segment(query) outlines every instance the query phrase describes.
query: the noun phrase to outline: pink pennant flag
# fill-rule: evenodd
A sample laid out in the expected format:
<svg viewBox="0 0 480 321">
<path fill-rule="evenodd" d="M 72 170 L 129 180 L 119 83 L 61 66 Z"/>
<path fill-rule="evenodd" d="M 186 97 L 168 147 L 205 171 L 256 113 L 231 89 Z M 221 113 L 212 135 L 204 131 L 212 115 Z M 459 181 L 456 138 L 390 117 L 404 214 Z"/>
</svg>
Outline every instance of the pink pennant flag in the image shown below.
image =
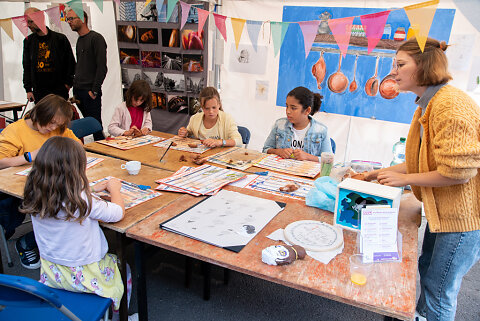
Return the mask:
<svg viewBox="0 0 480 321">
<path fill-rule="evenodd" d="M 41 31 L 45 34 L 47 33 L 47 29 L 46 29 L 44 13 L 43 11 L 37 11 L 29 14 L 28 15 Z"/>
<path fill-rule="evenodd" d="M 17 17 L 13 17 L 12 20 L 17 27 L 24 36 L 26 38 L 28 35 L 28 31 L 29 29 L 27 25 L 27 21 L 26 16 L 21 16 Z"/>
<path fill-rule="evenodd" d="M 379 41 L 383 35 L 385 25 L 389 15 L 390 11 L 381 12 L 370 14 L 359 16 L 368 41 L 368 53 L 370 53 L 376 46 Z"/>
<path fill-rule="evenodd" d="M 120 4 L 120 0 L 114 0 L 117 6 L 121 5 Z"/>
<path fill-rule="evenodd" d="M 61 22 L 60 17 L 60 7 L 55 6 L 45 10 L 45 12 L 48 16 L 50 21 L 51 22 L 55 25 L 61 30 L 62 30 Z"/>
<path fill-rule="evenodd" d="M 226 28 L 225 21 L 227 17 L 225 16 L 213 13 L 215 21 L 215 23 L 218 29 L 222 35 L 226 43 L 227 39 Z"/>
<path fill-rule="evenodd" d="M 181 9 L 181 15 L 182 13 L 181 20 L 181 25 L 180 29 L 184 29 L 183 28 L 186 23 L 188 16 L 190 10 L 191 4 L 186 3 L 182 1 L 180 1 Z"/>
<path fill-rule="evenodd" d="M 197 29 L 198 34 L 201 34 L 204 25 L 207 18 L 208 18 L 209 12 L 209 11 L 197 8 L 198 22 L 198 31 Z"/>
<path fill-rule="evenodd" d="M 309 54 L 311 48 L 317 34 L 319 23 L 320 25 L 320 20 L 314 20 L 312 21 L 304 21 L 298 22 L 299 25 L 302 31 L 304 39 L 305 53 L 305 58 L 307 58 Z"/>
<path fill-rule="evenodd" d="M 351 29 L 354 17 L 345 17 L 347 18 L 332 19 L 328 20 L 328 24 L 337 43 L 339 47 L 343 57 L 345 57 L 347 52 L 350 38 L 351 34 Z"/>
</svg>

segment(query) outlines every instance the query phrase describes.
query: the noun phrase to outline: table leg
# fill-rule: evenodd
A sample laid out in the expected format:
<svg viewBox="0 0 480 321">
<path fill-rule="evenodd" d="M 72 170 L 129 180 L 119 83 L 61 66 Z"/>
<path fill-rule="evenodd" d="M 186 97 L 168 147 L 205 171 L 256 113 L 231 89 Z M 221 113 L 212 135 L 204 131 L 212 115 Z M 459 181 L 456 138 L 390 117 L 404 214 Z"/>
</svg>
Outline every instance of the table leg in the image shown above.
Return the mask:
<svg viewBox="0 0 480 321">
<path fill-rule="evenodd" d="M 127 275 L 126 270 L 127 272 L 126 263 L 127 265 L 126 258 L 126 238 L 125 234 L 117 232 L 116 234 L 117 246 L 117 256 L 120 261 L 120 270 L 124 287 L 124 294 L 121 301 L 120 308 L 120 321 L 128 321 L 128 313 L 127 290 Z"/>
<path fill-rule="evenodd" d="M 146 273 L 145 269 L 146 261 L 145 263 L 144 243 L 137 241 L 135 241 L 135 260 L 136 270 L 137 292 L 137 298 L 139 321 L 148 321 L 148 317 L 147 292 L 146 283 Z"/>
<path fill-rule="evenodd" d="M 15 122 L 19 119 L 18 114 L 18 110 L 16 109 L 14 110 L 12 110 L 14 121 Z"/>
</svg>

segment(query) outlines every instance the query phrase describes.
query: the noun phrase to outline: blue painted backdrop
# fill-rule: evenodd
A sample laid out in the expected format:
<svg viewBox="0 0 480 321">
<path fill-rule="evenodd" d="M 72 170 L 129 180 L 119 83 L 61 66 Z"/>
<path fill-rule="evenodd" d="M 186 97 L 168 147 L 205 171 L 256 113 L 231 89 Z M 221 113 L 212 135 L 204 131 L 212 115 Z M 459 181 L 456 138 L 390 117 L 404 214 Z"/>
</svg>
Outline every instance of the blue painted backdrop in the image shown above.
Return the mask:
<svg viewBox="0 0 480 321">
<path fill-rule="evenodd" d="M 381 97 L 379 93 L 373 97 L 367 95 L 364 90 L 366 81 L 375 74 L 375 57 L 365 56 L 359 56 L 357 64 L 356 78 L 358 89 L 352 93 L 347 90 L 341 94 L 332 93 L 328 88 L 327 83 L 328 77 L 338 69 L 339 53 L 323 53 L 326 64 L 326 75 L 319 91 L 317 83 L 311 72 L 312 67 L 320 57 L 321 51 L 311 51 L 305 60 L 303 36 L 299 24 L 291 24 L 286 34 L 280 53 L 280 59 L 276 102 L 278 106 L 285 106 L 286 96 L 290 90 L 298 86 L 304 86 L 315 92 L 319 92 L 324 97 L 321 110 L 327 112 L 368 118 L 373 117 L 382 120 L 404 123 L 410 123 L 413 113 L 416 108 L 414 94 L 408 93 L 402 93 L 394 99 L 388 100 Z M 315 7 L 285 6 L 283 12 L 283 22 L 290 22 L 305 21 L 319 19 L 320 14 L 327 11 L 335 18 L 357 16 L 354 20 L 353 25 L 360 25 L 360 15 L 383 11 L 388 9 L 379 8 Z M 430 31 L 429 36 L 441 40 L 448 42 L 455 12 L 455 9 L 437 9 Z M 391 40 L 398 27 L 404 27 L 406 32 L 410 25 L 404 10 L 397 10 L 391 12 L 387 21 L 391 26 Z M 353 79 L 355 56 L 348 54 L 342 61 L 341 72 L 347 76 L 350 83 Z M 392 58 L 385 57 L 379 60 L 378 72 L 377 76 L 380 82 L 390 72 L 392 65 Z M 339 48 L 336 44 L 329 45 L 321 43 L 321 47 Z M 367 51 L 367 48 L 349 46 L 349 49 L 359 49 Z M 320 46 L 314 42 L 314 46 Z"/>
</svg>

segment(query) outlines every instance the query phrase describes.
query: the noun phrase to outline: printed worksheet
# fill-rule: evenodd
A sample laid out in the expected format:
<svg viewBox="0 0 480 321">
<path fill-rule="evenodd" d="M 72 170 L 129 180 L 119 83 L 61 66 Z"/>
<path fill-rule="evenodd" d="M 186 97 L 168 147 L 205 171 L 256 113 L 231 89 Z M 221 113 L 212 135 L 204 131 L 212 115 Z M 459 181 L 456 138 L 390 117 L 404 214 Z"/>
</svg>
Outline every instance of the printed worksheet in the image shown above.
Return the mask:
<svg viewBox="0 0 480 321">
<path fill-rule="evenodd" d="M 176 136 L 164 140 L 154 145 L 157 147 L 168 148 L 171 143 L 170 149 L 173 149 L 183 151 L 200 154 L 212 148 L 206 146 L 202 144 L 200 140 L 189 138 L 183 138 Z"/>
<path fill-rule="evenodd" d="M 184 212 L 165 222 L 159 225 L 163 229 L 176 233 L 236 252 L 239 252 L 250 241 L 284 208 L 285 204 L 230 191 L 222 190 L 216 195 L 205 199 Z"/>
<path fill-rule="evenodd" d="M 207 158 L 207 161 L 216 164 L 221 165 L 235 169 L 240 170 L 244 170 L 252 166 L 268 155 L 260 152 L 239 147 L 234 147 L 228 150 L 218 153 Z"/>
<path fill-rule="evenodd" d="M 86 168 L 87 170 L 92 167 L 101 162 L 105 159 L 102 158 L 90 157 L 87 157 L 87 161 Z M 16 173 L 16 175 L 28 176 L 31 170 L 31 167 L 29 167 L 22 171 Z"/>
<path fill-rule="evenodd" d="M 255 179 L 245 186 L 245 188 L 282 196 L 296 199 L 305 200 L 306 196 L 310 190 L 310 189 L 314 187 L 314 181 L 297 177 L 285 175 L 269 172 L 266 176 L 262 175 L 258 175 Z"/>
<path fill-rule="evenodd" d="M 119 136 L 103 140 L 97 141 L 96 142 L 116 148 L 123 150 L 126 150 L 139 147 L 150 144 L 158 142 L 166 139 L 161 137 L 150 135 L 146 135 L 138 137 L 124 136 Z"/>
<path fill-rule="evenodd" d="M 267 169 L 294 175 L 301 176 L 310 177 L 312 178 L 319 174 L 321 169 L 321 164 L 318 162 L 306 161 L 302 161 L 291 159 L 284 159 L 276 155 L 270 154 L 255 165 L 255 166 Z"/>
<path fill-rule="evenodd" d="M 125 205 L 125 209 L 128 209 L 154 198 L 162 195 L 161 193 L 150 189 L 145 189 L 136 184 L 121 180 L 121 189 L 120 191 L 124 200 Z M 105 200 L 110 201 L 111 197 L 109 192 L 105 190 L 101 192 L 93 193 L 93 195 Z M 109 176 L 90 183 L 90 187 L 100 182 L 114 178 L 114 177 Z"/>
</svg>

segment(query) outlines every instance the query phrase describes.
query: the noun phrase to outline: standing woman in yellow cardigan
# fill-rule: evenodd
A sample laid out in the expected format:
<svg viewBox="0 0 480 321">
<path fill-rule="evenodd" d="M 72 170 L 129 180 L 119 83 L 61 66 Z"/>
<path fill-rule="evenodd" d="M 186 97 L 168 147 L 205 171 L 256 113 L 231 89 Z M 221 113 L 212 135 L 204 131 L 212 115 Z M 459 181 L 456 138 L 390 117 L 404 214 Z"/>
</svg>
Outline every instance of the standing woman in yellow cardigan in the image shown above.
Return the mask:
<svg viewBox="0 0 480 321">
<path fill-rule="evenodd" d="M 396 55 L 397 67 L 392 73 L 396 80 L 400 90 L 413 92 L 418 96 L 416 100 L 418 107 L 413 117 L 406 144 L 406 163 L 367 173 L 364 177 L 368 180 L 376 179 L 382 184 L 393 186 L 411 185 L 415 196 L 423 203 L 428 224 L 426 228 L 419 265 L 421 293 L 417 306 L 417 314 L 430 320 L 454 320 L 457 303 L 457 297 L 463 277 L 480 258 L 480 108 L 467 94 L 446 83 L 451 79 L 445 54 L 447 44 L 428 38 L 422 54 L 415 38 L 411 38 L 399 47 Z"/>
<path fill-rule="evenodd" d="M 213 87 L 206 87 L 200 92 L 199 96 L 202 112 L 196 114 L 191 117 L 187 128 L 181 127 L 178 132 L 178 136 L 183 137 L 190 137 L 202 140 L 203 144 L 208 147 L 235 146 L 242 146 L 242 138 L 235 122 L 231 116 L 223 111 L 222 105 L 218 91 Z"/>
</svg>

